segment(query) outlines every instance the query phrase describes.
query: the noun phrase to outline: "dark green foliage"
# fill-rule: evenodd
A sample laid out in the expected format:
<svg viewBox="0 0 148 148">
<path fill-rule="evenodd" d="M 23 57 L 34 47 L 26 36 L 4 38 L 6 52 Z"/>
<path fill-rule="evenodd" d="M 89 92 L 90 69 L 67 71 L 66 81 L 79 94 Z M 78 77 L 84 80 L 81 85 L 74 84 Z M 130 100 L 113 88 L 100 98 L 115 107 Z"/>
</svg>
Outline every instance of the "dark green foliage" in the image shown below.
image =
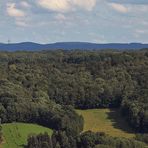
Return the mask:
<svg viewBox="0 0 148 148">
<path fill-rule="evenodd" d="M 83 133 L 73 137 L 72 135 L 68 135 L 65 131 L 54 131 L 54 132 L 51 138 L 49 136 L 45 134 L 43 135 L 41 134 L 37 136 L 30 136 L 28 139 L 28 143 L 27 148 L 66 148 L 142 148 L 146 147 L 146 144 L 133 139 L 119 138 L 114 138 L 103 133 L 96 133 L 89 131 Z M 43 146 L 44 144 L 44 147 Z"/>
<path fill-rule="evenodd" d="M 58 130 L 65 130 L 69 132 L 76 134 L 83 130 L 83 119 L 82 117 L 77 115 L 73 108 L 69 106 L 62 106 L 57 104 L 51 100 L 47 99 L 39 98 L 37 102 L 33 100 L 32 99 L 32 98 L 25 89 L 17 84 L 11 83 L 7 80 L 1 80 L 0 86 L 0 116 L 2 123 L 17 121 L 18 122 L 25 122 L 36 123 Z"/>
<path fill-rule="evenodd" d="M 96 134 L 90 131 L 88 131 L 84 133 L 79 136 L 78 141 L 78 147 L 81 148 L 91 148 L 95 146 L 97 144 L 99 144 L 99 138 L 98 140 Z"/>
<path fill-rule="evenodd" d="M 72 133 L 68 133 L 64 131 L 54 131 L 52 136 L 52 140 L 53 148 L 59 148 L 57 147 L 64 148 L 76 148 L 77 147 L 76 138 L 75 137 L 77 136 L 73 136 L 73 134 Z"/>
<path fill-rule="evenodd" d="M 122 114 L 126 117 L 130 124 L 133 128 L 140 132 L 148 132 L 148 91 L 146 90 L 147 91 L 140 90 L 140 91 L 137 95 L 138 90 L 137 91 L 134 95 L 130 96 L 130 97 L 123 100 L 122 105 Z"/>
<path fill-rule="evenodd" d="M 0 113 L 3 122 L 16 120 L 16 118 L 23 120 L 26 115 L 20 116 L 19 111 L 26 112 L 26 108 L 31 111 L 41 104 L 46 104 L 50 99 L 61 105 L 71 105 L 77 108 L 85 109 L 103 107 L 121 107 L 130 124 L 138 131 L 148 131 L 148 112 L 148 99 L 147 95 L 148 89 L 148 59 L 146 51 L 132 52 L 116 52 L 78 51 L 62 51 L 58 51 L 25 53 L 26 52 L 4 53 L 0 54 L 1 59 L 0 66 L 1 70 L 0 71 Z M 59 123 L 59 115 L 54 118 L 54 122 Z M 38 111 L 34 111 L 34 116 L 38 116 Z M 40 113 L 44 112 L 45 109 L 41 109 Z M 19 112 L 15 116 L 13 112 Z M 25 102 L 31 102 L 28 108 L 28 103 Z M 64 126 L 56 124 L 58 130 L 58 126 Z M 27 117 L 29 121 L 30 116 Z M 23 111 L 24 105 L 25 107 L 24 111 Z"/>
<path fill-rule="evenodd" d="M 148 134 L 137 134 L 135 139 L 139 141 L 146 142 L 144 143 L 148 144 Z"/>
<path fill-rule="evenodd" d="M 52 143 L 50 136 L 46 133 L 42 134 L 40 134 L 36 136 L 34 135 L 28 137 L 28 141 L 27 148 L 53 148 Z"/>
<path fill-rule="evenodd" d="M 88 131 L 84 133 L 79 136 L 78 141 L 78 148 L 144 148 L 146 145 L 144 143 L 136 141 L 137 140 L 122 138 L 114 138 L 106 135 L 102 133 L 94 133 L 90 131 Z"/>
<path fill-rule="evenodd" d="M 34 53 L 30 54 L 24 53 L 19 53 L 11 54 L 6 63 L 4 62 L 7 66 L 9 68 L 5 70 L 7 74 L 7 78 L 10 81 L 20 85 L 28 91 L 29 90 L 30 94 L 33 98 L 34 101 L 36 101 L 40 98 L 52 99 L 58 103 L 63 104 L 70 104 L 76 106 L 74 107 L 83 108 L 110 107 L 115 107 L 119 106 L 121 102 L 124 95 L 130 94 L 133 90 L 136 82 L 132 80 L 131 76 L 126 68 L 127 61 L 132 62 L 133 58 L 131 55 L 119 53 L 109 53 L 87 52 L 77 52 L 79 51 L 72 52 L 54 51 L 56 52 L 42 53 Z"/>
<path fill-rule="evenodd" d="M 148 94 L 147 96 L 148 88 L 148 60 L 147 51 L 121 52 L 108 51 L 104 52 L 92 51 L 67 51 L 57 50 L 59 51 L 41 52 L 28 52 L 0 53 L 0 117 L 2 118 L 2 122 L 21 121 L 28 122 L 36 122 L 56 129 L 57 130 L 67 130 L 67 132 L 73 130 L 77 133 L 81 131 L 83 122 L 82 118 L 75 114 L 71 108 L 66 105 L 71 105 L 76 108 L 86 109 L 91 108 L 121 107 L 122 112 L 132 127 L 138 131 L 143 132 L 148 132 Z"/>
</svg>

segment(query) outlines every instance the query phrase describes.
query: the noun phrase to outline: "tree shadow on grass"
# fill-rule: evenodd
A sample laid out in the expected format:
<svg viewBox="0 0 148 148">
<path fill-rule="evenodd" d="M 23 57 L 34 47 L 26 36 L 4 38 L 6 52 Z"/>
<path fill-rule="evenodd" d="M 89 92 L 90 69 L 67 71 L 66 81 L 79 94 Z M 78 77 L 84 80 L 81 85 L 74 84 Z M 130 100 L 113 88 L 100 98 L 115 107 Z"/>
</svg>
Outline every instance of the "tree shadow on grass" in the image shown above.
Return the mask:
<svg viewBox="0 0 148 148">
<path fill-rule="evenodd" d="M 27 148 L 27 145 L 23 144 L 21 145 L 18 146 L 20 147 Z"/>
<path fill-rule="evenodd" d="M 110 109 L 110 112 L 105 113 L 107 114 L 107 117 L 110 121 L 111 119 L 112 124 L 114 128 L 119 129 L 125 132 L 133 134 L 136 132 L 131 128 L 129 127 L 128 123 L 120 113 L 120 110 L 118 109 Z"/>
</svg>

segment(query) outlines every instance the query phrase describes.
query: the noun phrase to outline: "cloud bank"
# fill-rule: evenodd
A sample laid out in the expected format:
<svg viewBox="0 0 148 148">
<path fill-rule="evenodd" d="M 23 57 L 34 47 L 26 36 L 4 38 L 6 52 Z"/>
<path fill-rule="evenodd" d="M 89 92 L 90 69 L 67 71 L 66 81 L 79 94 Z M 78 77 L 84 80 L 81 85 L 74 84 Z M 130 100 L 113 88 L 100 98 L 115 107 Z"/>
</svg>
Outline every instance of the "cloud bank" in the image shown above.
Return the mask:
<svg viewBox="0 0 148 148">
<path fill-rule="evenodd" d="M 96 0 L 38 0 L 37 3 L 37 4 L 43 8 L 47 9 L 51 11 L 60 12 L 66 12 L 74 10 L 79 7 L 80 9 L 90 11 L 94 8 L 96 4 Z"/>
<path fill-rule="evenodd" d="M 123 5 L 116 3 L 110 3 L 109 5 L 115 10 L 122 13 L 127 13 L 128 12 L 128 8 Z"/>
<path fill-rule="evenodd" d="M 8 15 L 14 17 L 24 17 L 25 16 L 25 12 L 20 9 L 16 8 L 16 4 L 14 3 L 8 3 L 7 6 L 6 10 Z"/>
<path fill-rule="evenodd" d="M 34 40 L 34 38 L 44 41 L 50 39 L 52 42 L 57 41 L 67 40 L 92 41 L 109 41 L 107 42 L 121 41 L 121 42 L 133 39 L 138 39 L 141 41 L 147 41 L 148 35 L 146 30 L 148 26 L 148 0 L 5 0 L 7 1 L 2 0 L 0 6 L 0 22 L 0 34 L 8 34 L 9 37 L 12 34 L 18 34 L 18 40 L 21 40 L 20 34 L 22 34 L 22 38 L 30 36 L 30 39 Z M 94 35 L 89 35 L 94 32 Z M 17 39 L 17 36 L 13 37 Z M 1 40 L 5 40 L 2 37 Z M 4 30 L 9 30 L 7 32 Z M 24 33 L 21 31 L 24 30 Z"/>
</svg>

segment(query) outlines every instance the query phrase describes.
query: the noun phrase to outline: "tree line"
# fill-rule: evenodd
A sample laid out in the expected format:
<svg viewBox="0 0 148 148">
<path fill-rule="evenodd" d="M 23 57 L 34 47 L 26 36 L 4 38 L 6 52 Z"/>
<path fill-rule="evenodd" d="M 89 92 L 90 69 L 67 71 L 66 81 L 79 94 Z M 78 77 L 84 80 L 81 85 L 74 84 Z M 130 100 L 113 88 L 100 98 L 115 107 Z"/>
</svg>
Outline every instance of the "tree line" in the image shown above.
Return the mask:
<svg viewBox="0 0 148 148">
<path fill-rule="evenodd" d="M 36 135 L 38 136 L 34 135 L 28 137 L 28 141 L 27 148 L 142 148 L 146 147 L 146 143 L 144 143 L 140 138 L 140 141 L 138 141 L 138 138 L 136 139 L 116 138 L 112 137 L 104 134 L 105 133 L 100 133 L 98 132 L 96 133 L 89 131 L 83 133 L 78 135 L 79 136 L 74 137 L 70 135 L 66 135 L 68 134 L 64 131 L 54 131 L 53 135 L 50 137 L 47 133 Z"/>
</svg>

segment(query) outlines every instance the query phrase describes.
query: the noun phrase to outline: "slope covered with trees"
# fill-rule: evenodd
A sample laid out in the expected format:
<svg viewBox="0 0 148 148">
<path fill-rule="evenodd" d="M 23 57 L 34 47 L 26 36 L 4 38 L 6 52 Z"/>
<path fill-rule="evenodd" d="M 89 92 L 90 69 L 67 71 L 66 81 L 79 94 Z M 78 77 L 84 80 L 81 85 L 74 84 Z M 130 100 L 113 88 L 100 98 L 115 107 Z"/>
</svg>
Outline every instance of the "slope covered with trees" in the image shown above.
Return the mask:
<svg viewBox="0 0 148 148">
<path fill-rule="evenodd" d="M 58 130 L 66 131 L 68 133 L 73 133 L 73 136 L 81 132 L 83 128 L 83 118 L 75 113 L 74 108 L 82 109 L 103 108 L 120 108 L 122 116 L 124 116 L 132 128 L 136 131 L 145 133 L 148 132 L 148 54 L 147 50 L 128 52 L 122 52 L 108 51 L 104 52 L 92 51 L 70 51 L 56 50 L 58 51 L 26 52 L 12 52 L 14 53 L 4 52 L 0 52 L 0 116 L 2 123 L 15 121 L 37 123 Z"/>
</svg>

